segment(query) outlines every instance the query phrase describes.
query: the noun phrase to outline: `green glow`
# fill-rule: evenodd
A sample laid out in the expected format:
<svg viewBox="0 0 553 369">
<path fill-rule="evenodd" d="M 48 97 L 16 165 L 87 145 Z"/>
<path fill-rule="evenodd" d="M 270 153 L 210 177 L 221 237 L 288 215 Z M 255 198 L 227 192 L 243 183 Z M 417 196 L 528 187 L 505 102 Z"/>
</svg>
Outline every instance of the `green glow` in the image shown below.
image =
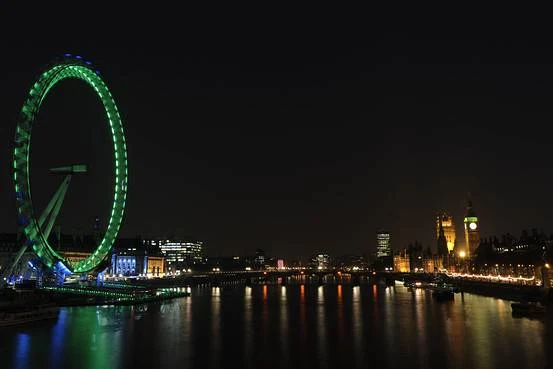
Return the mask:
<svg viewBox="0 0 553 369">
<path fill-rule="evenodd" d="M 90 271 L 97 267 L 110 251 L 117 236 L 124 212 L 127 189 L 127 177 L 126 144 L 121 120 L 115 103 L 109 90 L 103 80 L 87 65 L 78 60 L 69 60 L 57 64 L 44 72 L 30 90 L 29 95 L 23 106 L 16 132 L 13 166 L 14 170 L 15 191 L 21 193 L 22 201 L 18 201 L 18 214 L 29 221 L 29 225 L 23 229 L 28 241 L 32 241 L 34 251 L 48 267 L 52 267 L 57 261 L 61 261 L 71 270 L 78 273 Z M 48 243 L 37 223 L 33 207 L 30 182 L 29 159 L 31 133 L 32 127 L 35 123 L 34 118 L 37 114 L 43 101 L 52 87 L 66 78 L 75 78 L 83 81 L 93 88 L 103 104 L 110 127 L 114 149 L 115 187 L 111 215 L 105 235 L 96 250 L 86 259 L 74 265 L 63 259 Z"/>
<path fill-rule="evenodd" d="M 478 222 L 478 218 L 476 217 L 465 217 L 464 219 L 464 223 L 470 223 L 474 222 L 476 223 Z"/>
</svg>

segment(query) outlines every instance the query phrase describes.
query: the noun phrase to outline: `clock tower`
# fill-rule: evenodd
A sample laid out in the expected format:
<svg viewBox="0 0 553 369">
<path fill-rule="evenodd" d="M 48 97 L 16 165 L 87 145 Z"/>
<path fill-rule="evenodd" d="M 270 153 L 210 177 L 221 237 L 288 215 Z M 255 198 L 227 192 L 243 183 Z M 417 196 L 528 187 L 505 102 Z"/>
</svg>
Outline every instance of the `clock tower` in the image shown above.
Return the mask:
<svg viewBox="0 0 553 369">
<path fill-rule="evenodd" d="M 473 257 L 474 253 L 478 247 L 480 242 L 480 233 L 478 217 L 477 216 L 473 209 L 471 200 L 467 200 L 466 213 L 464 219 L 465 242 L 466 246 L 465 252 L 467 257 Z"/>
</svg>

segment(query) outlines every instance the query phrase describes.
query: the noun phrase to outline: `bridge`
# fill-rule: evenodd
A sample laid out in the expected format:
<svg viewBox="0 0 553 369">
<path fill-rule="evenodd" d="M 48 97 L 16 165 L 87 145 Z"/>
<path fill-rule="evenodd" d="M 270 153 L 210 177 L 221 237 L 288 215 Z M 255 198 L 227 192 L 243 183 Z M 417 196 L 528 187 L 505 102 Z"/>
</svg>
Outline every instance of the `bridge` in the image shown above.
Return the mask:
<svg viewBox="0 0 553 369">
<path fill-rule="evenodd" d="M 437 276 L 433 274 L 415 273 L 381 272 L 365 270 L 358 270 L 354 271 L 342 269 L 319 270 L 315 269 L 285 269 L 279 270 L 233 271 L 218 271 L 187 273 L 171 277 L 137 280 L 133 283 L 162 286 L 182 286 L 205 285 L 216 286 L 239 283 L 247 285 L 260 284 L 278 284 L 285 285 L 291 283 L 314 283 L 320 285 L 328 283 L 349 284 L 358 285 L 363 282 L 381 282 L 391 286 L 397 280 L 408 280 L 430 282 Z"/>
<path fill-rule="evenodd" d="M 135 280 L 130 284 L 143 285 L 153 287 L 178 287 L 201 286 L 220 287 L 240 285 L 250 286 L 271 284 L 285 286 L 289 284 L 335 285 L 339 284 L 344 285 L 358 286 L 362 284 L 379 284 L 387 286 L 394 286 L 396 281 L 421 282 L 423 286 L 427 283 L 431 283 L 440 280 L 454 286 L 461 293 L 468 292 L 512 300 L 538 300 L 553 299 L 548 288 L 534 284 L 527 284 L 516 281 L 485 280 L 446 273 L 405 273 L 389 271 L 350 270 L 338 269 L 327 270 L 305 269 L 285 269 L 283 270 L 232 271 L 215 271 L 200 273 L 188 273 L 178 276 L 149 279 Z"/>
</svg>

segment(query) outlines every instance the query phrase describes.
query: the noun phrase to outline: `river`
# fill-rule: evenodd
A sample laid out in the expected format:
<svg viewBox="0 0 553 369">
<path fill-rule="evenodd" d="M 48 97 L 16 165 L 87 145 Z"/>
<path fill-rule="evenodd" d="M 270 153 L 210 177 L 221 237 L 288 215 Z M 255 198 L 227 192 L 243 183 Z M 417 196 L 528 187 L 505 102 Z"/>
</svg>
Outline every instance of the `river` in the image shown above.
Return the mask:
<svg viewBox="0 0 553 369">
<path fill-rule="evenodd" d="M 360 286 L 340 285 L 237 286 L 231 289 L 194 287 L 191 296 L 161 303 L 137 306 L 110 306 L 62 308 L 58 320 L 0 329 L 0 368 L 22 369 L 26 368 L 49 369 L 81 368 L 85 369 L 122 368 L 394 368 L 541 368 L 553 366 L 553 319 L 548 317 L 538 320 L 511 317 L 510 301 L 470 294 L 455 294 L 455 301 L 439 302 L 433 300 L 429 291 L 408 289 L 399 285 L 388 287 L 364 283 Z"/>
</svg>

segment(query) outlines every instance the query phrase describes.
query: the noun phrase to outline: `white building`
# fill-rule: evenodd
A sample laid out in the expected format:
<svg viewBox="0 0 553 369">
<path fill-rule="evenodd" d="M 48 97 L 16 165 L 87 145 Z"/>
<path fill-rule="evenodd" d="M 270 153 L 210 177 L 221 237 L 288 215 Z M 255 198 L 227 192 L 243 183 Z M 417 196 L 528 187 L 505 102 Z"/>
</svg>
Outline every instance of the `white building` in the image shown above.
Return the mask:
<svg viewBox="0 0 553 369">
<path fill-rule="evenodd" d="M 167 265 L 167 270 L 171 272 L 188 268 L 193 265 L 201 264 L 203 261 L 203 242 L 196 242 L 181 240 L 171 240 L 167 239 L 165 240 L 145 240 L 143 241 L 147 247 L 158 247 L 165 258 Z"/>
</svg>

